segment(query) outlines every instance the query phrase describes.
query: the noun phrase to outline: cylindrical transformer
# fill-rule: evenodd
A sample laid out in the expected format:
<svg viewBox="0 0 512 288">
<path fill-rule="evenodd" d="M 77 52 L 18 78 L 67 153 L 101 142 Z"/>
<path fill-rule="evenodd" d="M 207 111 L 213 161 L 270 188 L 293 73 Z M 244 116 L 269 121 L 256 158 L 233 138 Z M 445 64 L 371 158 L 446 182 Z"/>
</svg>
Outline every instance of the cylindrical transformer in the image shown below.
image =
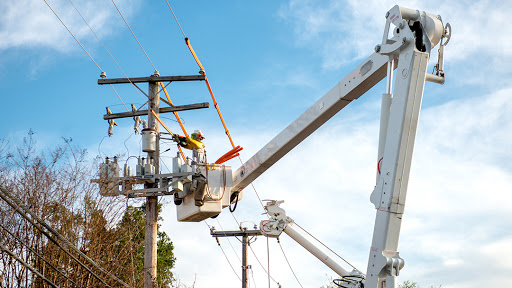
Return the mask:
<svg viewBox="0 0 512 288">
<path fill-rule="evenodd" d="M 143 152 L 156 152 L 157 131 L 155 129 L 151 128 L 146 128 L 141 131 L 142 139 L 142 148 Z"/>
</svg>

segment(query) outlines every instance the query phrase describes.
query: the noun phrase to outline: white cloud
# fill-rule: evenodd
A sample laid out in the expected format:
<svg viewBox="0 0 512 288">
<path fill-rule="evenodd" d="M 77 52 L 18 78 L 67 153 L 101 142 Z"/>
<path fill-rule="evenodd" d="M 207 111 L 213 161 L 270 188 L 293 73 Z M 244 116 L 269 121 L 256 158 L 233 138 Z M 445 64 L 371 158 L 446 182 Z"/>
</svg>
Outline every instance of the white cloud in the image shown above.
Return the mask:
<svg viewBox="0 0 512 288">
<path fill-rule="evenodd" d="M 447 47 L 445 60 L 448 64 L 453 61 L 465 62 L 465 66 L 476 67 L 480 70 L 493 67 L 489 72 L 506 71 L 512 62 L 512 39 L 506 36 L 510 33 L 510 28 L 504 24 L 512 11 L 512 5 L 505 1 L 492 1 L 486 0 L 476 1 L 431 1 L 427 2 L 415 1 L 365 1 L 364 5 L 359 1 L 351 0 L 341 1 L 325 1 L 321 2 L 306 0 L 291 0 L 279 10 L 278 16 L 293 26 L 297 39 L 297 44 L 302 47 L 306 47 L 322 55 L 324 69 L 336 69 L 348 62 L 361 59 L 372 53 L 374 48 L 381 40 L 385 22 L 384 13 L 397 4 L 406 7 L 441 15 L 445 23 L 450 22 L 453 29 L 453 37 Z"/>
<path fill-rule="evenodd" d="M 512 267 L 507 257 L 512 251 L 510 211 L 512 176 L 510 153 L 505 149 L 512 144 L 511 128 L 512 107 L 508 100 L 511 90 L 504 89 L 487 95 L 465 99 L 456 99 L 445 104 L 424 109 L 421 116 L 411 173 L 408 197 L 401 238 L 400 252 L 406 263 L 399 280 L 415 280 L 423 287 L 438 285 L 449 288 L 462 287 L 479 287 L 491 283 L 504 286 L 512 285 Z M 357 121 L 365 115 L 354 115 L 344 111 L 265 173 L 256 183 L 260 198 L 285 199 L 283 207 L 294 220 L 365 272 L 376 210 L 368 200 L 375 181 L 376 149 L 378 122 Z M 172 203 L 165 214 L 164 228 L 174 241 L 178 255 L 176 272 L 190 283 L 198 275 L 196 286 L 222 287 L 239 283 L 204 224 L 176 223 Z M 295 242 L 283 235 L 281 241 L 294 270 L 304 287 L 319 287 L 327 283 L 327 275 L 335 275 Z M 272 239 L 270 249 L 271 275 L 285 287 L 298 286 L 278 247 Z M 262 210 L 254 193 L 248 188 L 235 214 L 237 219 L 258 222 L 263 219 Z M 259 264 L 250 253 L 250 263 L 254 270 L 257 286 L 266 287 L 267 280 Z M 260 147 L 266 142 L 253 131 L 243 137 L 252 153 L 255 147 Z M 266 265 L 266 240 L 260 237 L 252 246 L 258 254 L 258 259 Z M 236 229 L 236 223 L 226 210 L 218 219 L 226 230 Z M 241 265 L 224 238 L 221 243 L 238 273 Z M 375 103 L 362 104 L 361 114 L 373 114 Z M 238 241 L 231 239 L 234 248 L 238 254 L 242 247 Z M 209 220 L 210 224 L 220 229 L 214 220 Z"/>
<path fill-rule="evenodd" d="M 0 20 L 0 50 L 21 47 L 51 48 L 60 52 L 67 52 L 78 47 L 74 40 L 69 34 L 57 18 L 43 1 L 19 0 L 21 1 L 0 1 L 0 11 L 4 11 Z M 95 0 L 78 3 L 73 2 L 80 12 L 99 36 L 107 35 L 120 25 L 124 25 L 112 4 L 104 1 Z M 79 41 L 95 40 L 94 36 L 75 10 L 69 1 L 61 0 L 51 1 L 47 1 Z M 125 17 L 130 17 L 137 5 L 138 0 L 126 0 L 117 2 Z"/>
</svg>

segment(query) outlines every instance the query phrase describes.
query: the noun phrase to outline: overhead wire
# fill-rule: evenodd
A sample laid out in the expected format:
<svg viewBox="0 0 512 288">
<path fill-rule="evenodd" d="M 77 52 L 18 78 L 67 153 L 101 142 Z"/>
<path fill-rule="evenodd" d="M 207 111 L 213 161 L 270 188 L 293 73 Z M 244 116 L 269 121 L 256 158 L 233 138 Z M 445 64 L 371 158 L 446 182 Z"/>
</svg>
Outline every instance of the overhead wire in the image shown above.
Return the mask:
<svg viewBox="0 0 512 288">
<path fill-rule="evenodd" d="M 58 15 L 56 12 L 46 0 L 43 0 L 50 9 L 54 14 L 69 33 L 79 45 L 88 56 L 102 73 L 103 76 L 104 72 L 99 65 L 81 43 L 70 30 L 60 17 Z M 127 107 L 122 99 L 113 86 L 110 83 L 110 85 L 119 99 L 123 104 L 127 111 L 129 111 Z M 75 9 L 77 8 L 73 5 Z"/>
<path fill-rule="evenodd" d="M 25 247 L 31 252 L 35 254 L 36 256 L 42 260 L 54 270 L 69 281 L 74 285 L 77 287 L 81 287 L 77 284 L 70 278 L 66 275 L 59 269 L 57 268 L 47 260 L 40 254 L 29 246 L 18 237 L 8 230 L 4 225 L 0 224 L 0 227 L 12 237 L 22 244 Z"/>
<path fill-rule="evenodd" d="M 120 65 L 113 56 L 100 39 L 99 37 L 92 28 L 86 20 L 72 1 L 73 0 L 68 0 L 89 28 L 96 38 L 100 43 L 108 54 L 109 54 L 111 58 L 122 72 L 128 80 L 133 86 L 138 87 L 131 80 L 127 75 Z M 112 84 L 108 84 L 112 87 L 113 88 Z M 125 107 L 128 111 L 128 109 L 125 104 Z M 116 90 L 114 89 L 115 93 L 117 94 Z M 142 97 L 141 93 L 138 94 Z"/>
<path fill-rule="evenodd" d="M 279 284 L 269 273 L 265 268 L 257 256 L 257 255 L 254 251 L 250 245 L 249 244 L 249 248 L 250 248 L 252 252 L 254 257 L 255 257 L 257 261 L 264 271 L 272 280 L 273 281 L 277 284 Z M 268 237 L 267 238 L 268 240 Z"/>
<path fill-rule="evenodd" d="M 200 73 L 205 74 L 205 80 L 206 84 L 214 102 L 214 105 L 220 117 L 222 123 L 225 129 L 226 134 L 228 137 L 233 148 L 235 148 L 235 146 L 231 136 L 223 118 L 213 93 L 205 72 L 204 68 L 191 45 L 189 39 L 184 32 L 168 0 L 165 0 L 174 18 L 182 33 L 185 38 L 185 41 L 189 49 L 200 69 Z M 258 192 L 253 183 L 251 185 L 261 205 L 264 209 L 264 205 Z M 239 160 L 243 166 L 243 161 L 239 155 Z M 234 220 L 238 223 L 236 219 Z"/>
<path fill-rule="evenodd" d="M 242 280 L 238 274 L 229 260 L 229 257 L 228 259 L 227 255 L 222 247 L 218 238 L 217 236 L 216 239 L 218 245 L 225 257 L 228 262 L 228 263 L 232 270 L 240 281 L 241 283 L 242 281 Z M 212 227 L 205 221 L 203 221 L 208 227 L 211 231 L 212 229 Z"/>
<path fill-rule="evenodd" d="M 103 72 L 103 71 L 96 61 L 95 61 L 89 53 L 80 42 L 74 35 L 62 20 L 57 14 L 55 11 L 46 0 L 43 0 L 50 9 L 62 24 L 75 40 L 89 57 L 91 59 L 101 72 Z"/>
<path fill-rule="evenodd" d="M 321 241 L 314 236 L 298 224 L 295 221 L 294 223 L 295 225 L 301 229 L 310 236 L 321 244 L 330 251 L 341 259 L 355 270 L 360 272 L 363 273 L 360 271 L 353 265 L 330 248 Z"/>
<path fill-rule="evenodd" d="M 288 265 L 296 280 L 301 287 L 303 287 L 299 280 L 290 263 L 283 248 L 279 239 L 278 237 L 277 240 L 277 241 L 280 247 L 284 257 Z"/>
<path fill-rule="evenodd" d="M 15 208 L 17 212 L 38 230 L 50 241 L 56 245 L 60 249 L 65 252 L 68 256 L 85 269 L 92 275 L 106 286 L 111 287 L 100 277 L 95 273 L 81 261 L 73 255 L 59 243 L 47 232 L 43 228 L 36 224 L 36 222 L 32 219 L 42 220 L 25 207 L 20 201 L 12 196 L 7 190 L 0 186 L 0 196 L 7 204 L 13 208 Z M 55 230 L 50 228 L 47 224 L 45 228 L 60 235 Z M 17 209 L 14 204 L 19 204 Z M 32 215 L 29 218 L 27 214 Z M 71 243 L 70 247 L 74 247 Z M 97 264 L 91 260 L 96 266 Z M 91 259 L 86 256 L 86 259 Z M 46 225 L 40 225 L 44 227 Z M 105 270 L 100 267 L 101 269 Z"/>
<path fill-rule="evenodd" d="M 185 42 L 194 58 L 196 62 L 200 68 L 200 74 L 201 74 L 205 76 L 205 82 L 212 98 L 212 100 L 217 111 L 221 121 L 224 127 L 226 135 L 227 135 L 232 146 L 232 149 L 236 147 L 233 141 L 228 129 L 224 120 L 221 112 L 210 85 L 203 66 L 197 56 L 195 52 L 190 43 L 189 39 L 184 32 L 176 16 L 171 7 L 170 3 L 166 0 L 166 2 L 173 15 L 175 20 L 179 27 L 182 33 L 185 38 Z"/>
<path fill-rule="evenodd" d="M 32 266 L 27 263 L 2 244 L 0 244 L 0 250 L 5 252 L 8 254 L 17 261 L 23 266 L 30 270 L 31 272 L 35 274 L 50 285 L 52 287 L 54 287 L 59 288 L 53 282 L 45 277 L 37 270 Z"/>
<path fill-rule="evenodd" d="M 169 0 L 166 0 L 168 6 L 171 11 L 172 15 L 173 13 L 174 18 L 176 21 L 176 22 L 178 25 L 184 37 L 186 37 L 184 32 L 176 16 L 173 11 L 173 10 L 170 5 L 168 1 Z"/>
<path fill-rule="evenodd" d="M 193 48 L 190 43 L 190 39 L 186 36 L 168 0 L 165 0 L 171 12 L 185 39 L 186 44 L 200 69 L 200 73 L 204 75 L 206 84 L 208 89 L 210 93 L 216 109 L 223 125 L 225 130 L 225 132 L 228 137 L 231 144 L 234 149 L 236 148 L 225 122 L 217 102 L 214 95 L 207 77 L 206 76 L 205 70 Z M 253 183 L 250 183 L 259 201 L 263 209 L 264 206 L 260 196 L 255 187 Z M 236 218 L 233 212 L 231 214 L 238 226 L 240 226 L 240 222 Z M 254 252 L 253 253 L 257 259 L 261 266 L 261 263 Z M 269 276 L 269 286 L 270 284 L 270 273 L 266 271 Z M 243 165 L 240 155 L 238 157 L 242 165 Z M 166 94 L 168 93 L 164 90 Z M 176 116 L 178 120 L 180 119 Z"/>
<path fill-rule="evenodd" d="M 233 246 L 230 240 L 228 239 L 230 238 L 226 238 L 233 251 L 237 257 L 240 263 L 242 263 L 242 261 L 240 257 L 236 251 L 236 250 Z M 219 220 L 217 218 L 216 220 L 222 230 L 224 231 L 224 229 L 221 224 Z"/>
<path fill-rule="evenodd" d="M 106 270 L 89 257 L 49 225 L 32 211 L 22 204 L 20 200 L 13 195 L 6 189 L 0 186 L 0 197 L 10 206 L 14 208 L 16 203 L 20 207 L 16 210 L 20 215 L 28 221 L 51 241 L 63 250 L 69 256 L 105 285 L 111 287 L 107 283 L 77 258 L 71 254 L 69 250 L 61 246 L 45 229 L 55 236 L 60 241 L 64 243 L 69 248 L 75 252 L 93 266 L 120 284 L 126 287 L 130 286 L 110 272 Z"/>
<path fill-rule="evenodd" d="M 115 7 L 118 12 L 122 18 L 124 22 L 129 29 L 135 39 L 146 56 L 146 57 L 153 67 L 156 72 L 157 70 L 153 63 L 144 49 L 138 39 L 135 35 L 133 31 L 127 22 L 123 15 L 114 1 L 115 0 L 111 0 Z"/>
</svg>

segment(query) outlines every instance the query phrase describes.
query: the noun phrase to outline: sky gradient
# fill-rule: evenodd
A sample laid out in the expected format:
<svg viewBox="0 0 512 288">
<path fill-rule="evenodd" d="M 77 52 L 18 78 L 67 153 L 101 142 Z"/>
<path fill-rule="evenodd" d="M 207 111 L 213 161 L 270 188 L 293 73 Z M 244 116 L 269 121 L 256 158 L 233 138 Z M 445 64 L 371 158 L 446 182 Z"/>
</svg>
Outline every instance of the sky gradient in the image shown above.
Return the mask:
<svg viewBox="0 0 512 288">
<path fill-rule="evenodd" d="M 512 3 L 505 1 L 364 1 L 290 1 L 170 1 L 184 31 L 202 62 L 235 143 L 244 147 L 241 159 L 249 158 L 372 53 L 382 37 L 386 12 L 396 4 L 440 15 L 453 27 L 453 36 L 445 51 L 446 84 L 426 83 L 411 172 L 399 252 L 405 263 L 398 281 L 412 280 L 425 287 L 432 285 L 447 288 L 495 286 L 512 287 L 512 216 L 512 101 L 512 38 L 507 19 L 512 15 Z M 133 135 L 132 119 L 119 119 L 112 138 L 106 137 L 108 125 L 102 118 L 107 106 L 116 113 L 126 109 L 110 87 L 97 85 L 100 71 L 70 35 L 43 1 L 19 0 L 0 3 L 0 63 L 4 123 L 0 136 L 16 144 L 32 129 L 41 148 L 63 143 L 61 137 L 72 138 L 74 143 L 88 149 L 90 156 L 139 155 L 140 136 Z M 343 110 L 254 182 L 260 199 L 286 200 L 282 206 L 291 218 L 365 273 L 376 211 L 368 199 L 374 187 L 381 96 L 386 86 L 380 84 Z M 177 259 L 175 272 L 181 284 L 198 287 L 235 287 L 241 284 L 204 223 L 177 223 L 172 199 L 164 199 L 163 228 L 174 242 Z M 198 69 L 164 0 L 158 1 L 124 0 L 116 3 L 162 76 L 195 75 Z M 155 71 L 110 1 L 81 1 L 73 2 L 129 77 L 148 77 Z M 67 0 L 48 0 L 50 4 L 110 79 L 121 78 L 123 74 Z M 322 287 L 335 274 L 287 236 L 281 236 L 281 244 L 303 287 Z M 205 134 L 209 159 L 216 159 L 231 148 L 214 108 L 180 113 L 188 130 L 201 129 Z M 264 218 L 258 196 L 248 187 L 234 217 L 226 210 L 216 219 L 206 221 L 218 229 L 233 230 L 238 228 L 234 218 L 250 227 Z M 176 105 L 211 101 L 205 83 L 172 83 L 168 88 Z M 275 239 L 269 239 L 270 273 L 284 287 L 299 287 Z M 248 253 L 252 268 L 251 287 L 268 287 L 267 277 L 257 260 L 267 267 L 267 240 L 260 236 L 252 247 L 258 258 Z M 235 270 L 240 274 L 240 242 L 221 238 L 221 244 Z M 128 85 L 116 85 L 116 89 L 125 104 L 143 105 L 144 100 L 140 92 Z M 173 132 L 180 130 L 169 113 L 165 122 Z M 169 164 L 176 151 L 172 150 L 161 156 Z M 431 56 L 429 72 L 437 56 L 436 47 Z M 229 162 L 235 170 L 241 164 L 234 160 Z"/>
</svg>

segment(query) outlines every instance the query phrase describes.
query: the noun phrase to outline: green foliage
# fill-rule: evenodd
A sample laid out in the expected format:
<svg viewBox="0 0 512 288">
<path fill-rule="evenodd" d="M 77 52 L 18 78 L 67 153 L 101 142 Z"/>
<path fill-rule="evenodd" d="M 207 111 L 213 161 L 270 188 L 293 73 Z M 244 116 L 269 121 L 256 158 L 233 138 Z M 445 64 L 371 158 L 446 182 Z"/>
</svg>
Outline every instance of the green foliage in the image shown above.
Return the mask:
<svg viewBox="0 0 512 288">
<path fill-rule="evenodd" d="M 140 207 L 127 206 L 126 211 L 116 229 L 122 234 L 125 235 L 120 241 L 121 246 L 127 246 L 133 249 L 130 254 L 131 261 L 127 264 L 127 270 L 133 270 L 133 275 L 129 276 L 132 278 L 129 282 L 138 283 L 143 283 L 144 255 L 145 221 L 145 213 L 146 209 L 145 204 Z M 158 287 L 170 287 L 174 282 L 173 274 L 171 270 L 174 266 L 176 260 L 173 252 L 174 246 L 167 234 L 160 230 L 160 225 L 158 225 L 157 250 L 157 281 Z M 159 215 L 161 210 L 161 204 L 159 204 L 158 209 Z"/>
<path fill-rule="evenodd" d="M 419 287 L 416 282 L 412 282 L 408 280 L 399 285 L 399 288 L 419 288 Z"/>
<path fill-rule="evenodd" d="M 415 282 L 408 280 L 406 281 L 404 281 L 401 285 L 400 283 L 399 288 L 420 288 L 420 286 Z M 433 286 L 432 286 L 428 287 L 431 288 L 437 288 Z M 438 288 L 441 288 L 441 285 L 437 287 Z"/>
<path fill-rule="evenodd" d="M 99 193 L 97 184 L 90 182 L 98 168 L 87 161 L 86 151 L 71 145 L 71 139 L 64 139 L 65 145 L 40 153 L 36 150 L 36 144 L 31 131 L 20 146 L 9 145 L 7 141 L 0 139 L 0 185 L 10 192 L 31 210 L 105 270 L 121 279 L 131 287 L 143 288 L 145 221 L 145 207 L 126 206 L 125 197 L 102 197 Z M 13 209 L 0 199 L 0 223 L 4 224 L 0 232 L 0 240 L 15 254 L 22 257 L 24 261 L 34 267 L 59 287 L 105 287 L 103 280 L 110 287 L 121 287 L 120 283 L 105 273 L 92 269 L 98 278 L 94 277 L 88 270 L 72 258 L 82 258 L 71 250 L 72 257 L 60 249 L 56 244 L 62 241 L 50 240 L 23 218 L 16 214 Z M 5 253 L 0 253 L 0 287 L 10 288 L 21 287 L 47 287 L 42 279 L 29 272 Z M 156 280 L 158 287 L 171 287 L 174 283 L 172 270 L 176 260 L 173 253 L 173 244 L 165 232 L 158 230 L 158 267 L 158 276 Z M 37 255 L 43 255 L 43 260 Z M 72 285 L 70 281 L 77 283 Z"/>
</svg>

